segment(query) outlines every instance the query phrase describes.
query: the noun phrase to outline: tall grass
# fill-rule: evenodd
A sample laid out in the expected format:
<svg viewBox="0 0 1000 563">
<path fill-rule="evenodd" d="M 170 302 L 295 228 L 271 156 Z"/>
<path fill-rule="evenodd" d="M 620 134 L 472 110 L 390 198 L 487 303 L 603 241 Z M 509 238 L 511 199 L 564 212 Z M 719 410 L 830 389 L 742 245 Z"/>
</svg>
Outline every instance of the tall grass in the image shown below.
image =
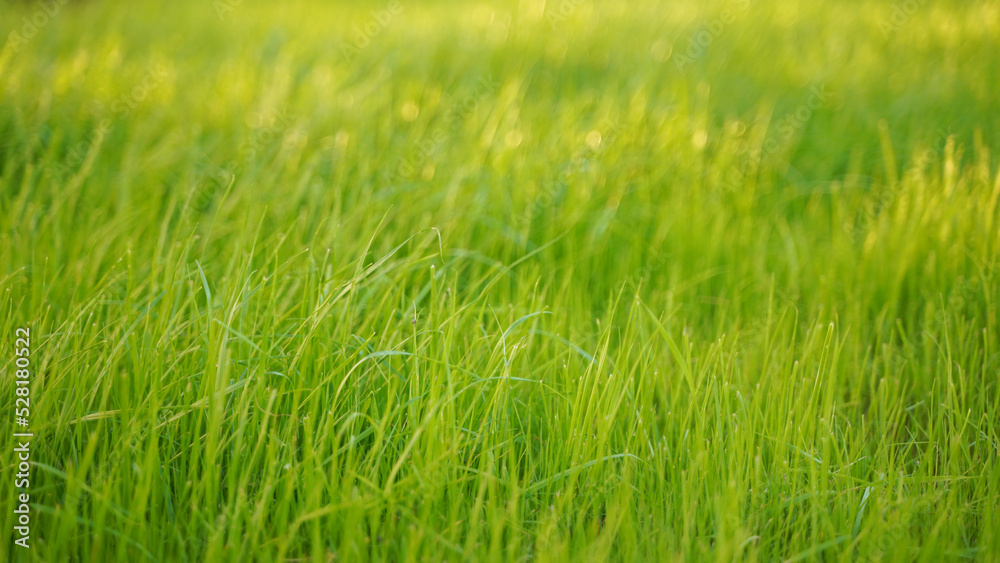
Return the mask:
<svg viewBox="0 0 1000 563">
<path fill-rule="evenodd" d="M 13 433 L 13 331 L 32 327 L 32 549 L 14 547 L 14 441 L 3 439 L 1 540 L 11 561 L 460 560 L 991 560 L 1000 554 L 1000 406 L 997 303 L 1000 298 L 1000 176 L 989 149 L 998 144 L 999 11 L 991 2 L 926 2 L 897 26 L 889 2 L 691 4 L 570 2 L 408 3 L 350 56 L 343 54 L 384 3 L 331 6 L 305 0 L 285 3 L 230 2 L 219 12 L 209 3 L 71 2 L 22 47 L 0 53 L 0 332 L 3 336 L 0 435 Z M 0 37 L 9 37 L 38 7 L 4 2 Z M 690 63 L 676 59 L 726 9 L 732 16 Z"/>
</svg>

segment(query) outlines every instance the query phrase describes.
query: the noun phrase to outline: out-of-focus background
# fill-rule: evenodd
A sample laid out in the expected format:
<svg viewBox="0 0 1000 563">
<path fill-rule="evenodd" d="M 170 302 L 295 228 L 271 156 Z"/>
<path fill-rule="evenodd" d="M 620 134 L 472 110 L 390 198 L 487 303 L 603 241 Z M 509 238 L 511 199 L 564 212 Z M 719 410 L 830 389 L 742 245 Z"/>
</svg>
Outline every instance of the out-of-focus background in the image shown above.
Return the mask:
<svg viewBox="0 0 1000 563">
<path fill-rule="evenodd" d="M 940 166 L 949 135 L 962 147 L 961 161 L 975 161 L 975 146 L 995 146 L 997 111 L 997 6 L 987 2 L 726 2 L 617 4 L 585 1 L 468 3 L 448 2 L 268 3 L 221 0 L 206 3 L 104 2 L 6 3 L 3 30 L 9 37 L 0 59 L 3 79 L 4 176 L 22 175 L 30 154 L 49 154 L 63 173 L 86 169 L 79 179 L 89 205 L 106 212 L 155 203 L 170 193 L 215 179 L 215 186 L 198 187 L 195 201 L 209 208 L 222 194 L 227 169 L 239 168 L 234 189 L 280 213 L 303 213 L 316 224 L 329 206 L 373 211 L 355 215 L 361 233 L 371 229 L 389 207 L 401 231 L 423 229 L 427 215 L 463 231 L 490 230 L 508 257 L 572 228 L 589 237 L 584 270 L 613 268 L 624 274 L 644 260 L 632 249 L 677 235 L 716 238 L 681 206 L 660 214 L 650 202 L 669 199 L 726 209 L 763 198 L 792 217 L 818 198 L 853 200 L 886 182 L 886 146 L 897 168 Z M 835 232 L 853 218 L 835 212 L 826 218 Z M 585 175 L 588 182 L 559 182 L 569 174 Z M 619 276 L 610 276 L 600 292 L 614 287 Z M 76 219 L 101 221 L 99 212 Z M 75 213 L 65 204 L 50 212 Z"/>
<path fill-rule="evenodd" d="M 34 548 L 8 552 L 21 560 L 141 560 L 588 559 L 905 560 L 995 557 L 998 496 L 997 287 L 1000 102 L 1000 3 L 983 1 L 920 0 L 625 2 L 589 0 L 320 2 L 37 0 L 0 3 L 0 282 L 5 336 L 24 324 L 33 326 Z M 12 506 L 5 501 L 0 539 L 13 547 Z M 5 370 L 1 403 L 6 407 L 14 387 Z M 3 460 L 0 475 L 7 488 L 15 468 Z"/>
</svg>

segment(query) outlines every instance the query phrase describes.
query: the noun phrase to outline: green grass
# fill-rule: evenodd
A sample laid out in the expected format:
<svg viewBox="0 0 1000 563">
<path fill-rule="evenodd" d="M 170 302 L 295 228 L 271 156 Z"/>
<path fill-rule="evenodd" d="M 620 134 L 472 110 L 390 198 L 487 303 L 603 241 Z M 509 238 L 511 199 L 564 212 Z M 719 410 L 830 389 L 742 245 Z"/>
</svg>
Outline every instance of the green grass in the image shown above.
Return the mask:
<svg viewBox="0 0 1000 563">
<path fill-rule="evenodd" d="M 371 24 L 388 1 L 334 6 L 318 2 L 93 2 L 66 4 L 18 48 L 10 40 L 41 7 L 33 2 L 2 2 L 0 69 L 0 358 L 1 542 L 11 561 L 708 560 L 932 561 L 1000 558 L 1000 207 L 1000 174 L 989 150 L 1000 145 L 1000 9 L 992 2 L 927 1 L 892 26 L 893 4 L 873 1 L 688 3 L 500 0 L 483 4 L 405 1 L 385 24 Z M 18 327 L 31 328 L 31 550 L 15 547 L 14 342 Z"/>
</svg>

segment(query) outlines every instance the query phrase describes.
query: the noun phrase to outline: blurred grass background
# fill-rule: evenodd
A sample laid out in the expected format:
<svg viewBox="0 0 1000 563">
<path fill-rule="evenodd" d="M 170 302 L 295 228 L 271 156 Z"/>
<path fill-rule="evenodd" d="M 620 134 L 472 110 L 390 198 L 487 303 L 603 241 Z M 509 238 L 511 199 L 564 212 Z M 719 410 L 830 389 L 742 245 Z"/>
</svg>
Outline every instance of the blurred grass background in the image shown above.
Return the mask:
<svg viewBox="0 0 1000 563">
<path fill-rule="evenodd" d="M 538 559 L 989 559 L 996 553 L 998 370 L 996 339 L 999 176 L 989 150 L 998 142 L 1000 5 L 990 2 L 541 2 L 356 2 L 92 2 L 59 5 L 5 1 L 0 30 L 0 280 L 8 297 L 4 335 L 29 321 L 40 336 L 34 426 L 38 439 L 38 546 L 27 559 L 207 560 L 371 558 Z M 25 26 L 42 11 L 48 17 L 31 38 Z"/>
</svg>

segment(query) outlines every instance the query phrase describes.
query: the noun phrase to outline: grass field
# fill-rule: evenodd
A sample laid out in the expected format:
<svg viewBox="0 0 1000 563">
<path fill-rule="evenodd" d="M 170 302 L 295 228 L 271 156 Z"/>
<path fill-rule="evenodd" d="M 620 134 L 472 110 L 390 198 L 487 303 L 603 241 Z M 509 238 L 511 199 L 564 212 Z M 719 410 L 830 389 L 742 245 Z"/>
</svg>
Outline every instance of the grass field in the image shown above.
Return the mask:
<svg viewBox="0 0 1000 563">
<path fill-rule="evenodd" d="M 15 561 L 937 561 L 1000 559 L 1000 173 L 990 148 L 1000 146 L 1000 5 L 985 1 L 600 2 L 596 0 L 380 1 L 333 5 L 318 1 L 0 1 L 0 309 L 1 559 Z M 18 487 L 20 432 L 31 432 L 29 478 Z M 28 494 L 28 549 L 17 545 L 21 494 Z M 27 427 L 15 424 L 17 389 L 30 389 Z"/>
</svg>

